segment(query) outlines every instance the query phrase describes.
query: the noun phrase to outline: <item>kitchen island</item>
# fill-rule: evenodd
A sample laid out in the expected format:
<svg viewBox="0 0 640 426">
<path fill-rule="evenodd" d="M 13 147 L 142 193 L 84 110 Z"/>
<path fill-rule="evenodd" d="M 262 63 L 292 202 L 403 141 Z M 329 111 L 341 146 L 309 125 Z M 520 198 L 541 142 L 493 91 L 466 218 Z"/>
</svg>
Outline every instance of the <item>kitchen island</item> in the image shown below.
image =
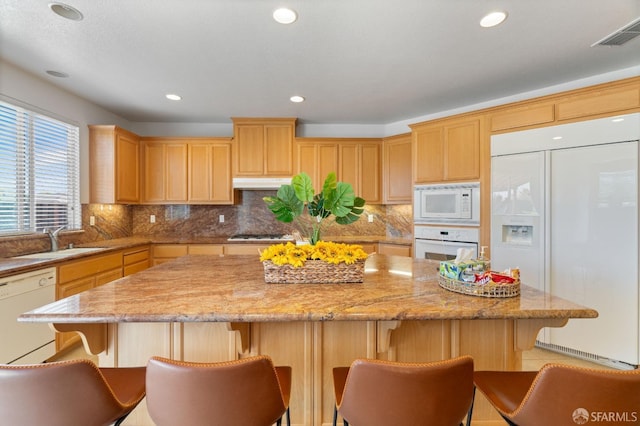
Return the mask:
<svg viewBox="0 0 640 426">
<path fill-rule="evenodd" d="M 355 284 L 264 284 L 262 265 L 256 256 L 201 256 L 183 257 L 62 300 L 22 315 L 20 321 L 50 322 L 60 331 L 82 331 L 85 347 L 99 355 L 100 365 L 107 366 L 144 365 L 150 356 L 157 355 L 193 361 L 218 361 L 260 354 L 270 354 L 275 363 L 291 365 L 294 370 L 291 406 L 293 425 L 326 425 L 331 423 L 333 404 L 331 370 L 334 366 L 347 365 L 355 358 L 364 357 L 411 362 L 436 360 L 466 354 L 474 357 L 476 369 L 520 369 L 521 351 L 532 348 L 539 329 L 548 326 L 561 327 L 571 318 L 595 318 L 598 312 L 563 299 L 553 297 L 524 285 L 520 296 L 503 299 L 482 298 L 450 292 L 437 285 L 437 262 L 392 256 L 372 255 L 366 261 L 364 282 Z M 500 418 L 482 401 L 478 401 L 473 424 L 486 424 Z M 126 424 L 151 424 L 142 405 Z"/>
</svg>

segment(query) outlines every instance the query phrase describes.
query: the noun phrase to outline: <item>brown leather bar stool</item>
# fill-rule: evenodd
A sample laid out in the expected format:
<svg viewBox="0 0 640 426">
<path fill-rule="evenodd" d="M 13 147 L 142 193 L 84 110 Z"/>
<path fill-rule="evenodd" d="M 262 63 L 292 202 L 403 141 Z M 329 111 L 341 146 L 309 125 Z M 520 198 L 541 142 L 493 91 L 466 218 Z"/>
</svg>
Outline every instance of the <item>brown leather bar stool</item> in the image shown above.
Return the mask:
<svg viewBox="0 0 640 426">
<path fill-rule="evenodd" d="M 147 367 L 147 409 L 156 426 L 173 426 L 177 425 L 206 426 L 217 424 L 228 426 L 267 426 L 275 423 L 281 426 L 282 416 L 286 414 L 290 426 L 289 405 L 291 386 L 291 367 L 274 367 L 271 358 L 267 356 L 256 356 L 240 360 L 216 363 L 199 363 L 178 361 L 157 357 L 150 358 Z"/>
<path fill-rule="evenodd" d="M 344 425 L 351 423 L 358 426 L 407 425 L 436 425 L 450 426 L 461 423 L 470 408 L 473 398 L 473 360 L 469 355 L 453 359 L 427 363 L 405 363 L 374 360 L 357 359 L 348 367 L 337 367 L 333 369 L 336 404 L 333 421 L 335 426 L 338 414 L 342 415 Z"/>
<path fill-rule="evenodd" d="M 626 371 L 593 369 L 552 363 L 542 367 L 539 372 L 519 371 L 478 371 L 474 373 L 474 381 L 476 388 L 480 390 L 499 413 L 510 425 L 527 426 L 552 425 L 557 426 L 571 426 L 599 421 L 605 424 L 640 424 L 640 370 Z"/>
<path fill-rule="evenodd" d="M 145 396 L 145 367 L 117 368 L 98 368 L 91 360 L 80 359 L 75 360 L 29 365 L 0 365 L 0 423 L 8 425 L 95 426 L 119 425 Z"/>
</svg>

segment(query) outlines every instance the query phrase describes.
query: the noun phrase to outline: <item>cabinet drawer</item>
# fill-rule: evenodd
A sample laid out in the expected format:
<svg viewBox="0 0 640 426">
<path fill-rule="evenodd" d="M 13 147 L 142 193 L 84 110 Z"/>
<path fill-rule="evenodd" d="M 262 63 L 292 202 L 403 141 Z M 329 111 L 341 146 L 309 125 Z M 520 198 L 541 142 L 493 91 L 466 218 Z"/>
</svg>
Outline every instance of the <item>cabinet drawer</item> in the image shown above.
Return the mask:
<svg viewBox="0 0 640 426">
<path fill-rule="evenodd" d="M 122 268 L 118 268 L 113 270 L 96 275 L 95 280 L 95 287 L 100 286 L 123 277 Z"/>
<path fill-rule="evenodd" d="M 230 244 L 224 246 L 224 255 L 254 255 L 259 256 L 260 252 L 264 250 L 270 246 L 269 244 L 264 245 L 250 244 Z"/>
<path fill-rule="evenodd" d="M 128 276 L 146 269 L 149 267 L 149 259 L 145 259 L 141 261 L 140 262 L 126 265 L 123 268 L 123 276 Z"/>
<path fill-rule="evenodd" d="M 379 243 L 378 250 L 380 254 L 401 256 L 410 257 L 411 255 L 411 247 L 402 245 L 383 243 Z"/>
<path fill-rule="evenodd" d="M 188 251 L 187 245 L 157 245 L 153 247 L 153 258 L 164 257 L 178 257 L 187 255 Z"/>
<path fill-rule="evenodd" d="M 123 265 L 129 265 L 140 262 L 144 260 L 149 260 L 149 248 L 144 248 L 139 251 L 125 252 L 123 255 Z"/>
<path fill-rule="evenodd" d="M 88 259 L 71 262 L 60 266 L 58 272 L 60 284 L 64 283 L 84 277 L 98 274 L 103 272 L 122 267 L 122 253 L 120 252 L 115 253 L 102 256 L 96 256 Z"/>
<path fill-rule="evenodd" d="M 188 254 L 199 255 L 223 255 L 223 245 L 215 244 L 205 244 L 203 245 L 189 245 L 188 250 Z"/>
</svg>

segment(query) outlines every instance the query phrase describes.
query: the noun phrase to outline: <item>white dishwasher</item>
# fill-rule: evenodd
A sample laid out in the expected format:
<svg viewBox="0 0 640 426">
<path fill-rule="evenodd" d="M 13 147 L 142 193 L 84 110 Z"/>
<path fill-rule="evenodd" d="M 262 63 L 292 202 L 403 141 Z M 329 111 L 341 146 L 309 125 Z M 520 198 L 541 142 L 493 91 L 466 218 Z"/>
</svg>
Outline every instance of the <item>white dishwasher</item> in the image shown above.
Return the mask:
<svg viewBox="0 0 640 426">
<path fill-rule="evenodd" d="M 48 268 L 6 277 L 0 279 L 0 363 L 13 364 L 41 363 L 55 353 L 55 332 L 45 323 L 34 323 L 18 322 L 17 317 L 23 313 L 55 301 L 56 268 Z"/>
</svg>

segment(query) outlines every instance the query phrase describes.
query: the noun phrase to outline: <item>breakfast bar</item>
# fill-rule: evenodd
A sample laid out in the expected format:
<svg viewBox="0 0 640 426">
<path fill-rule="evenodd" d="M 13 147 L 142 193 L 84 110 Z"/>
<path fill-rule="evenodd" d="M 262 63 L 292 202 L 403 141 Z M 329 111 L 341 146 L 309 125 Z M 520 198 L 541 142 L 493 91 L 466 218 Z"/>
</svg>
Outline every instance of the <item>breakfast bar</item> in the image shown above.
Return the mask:
<svg viewBox="0 0 640 426">
<path fill-rule="evenodd" d="M 79 331 L 88 351 L 98 355 L 101 366 L 145 365 L 149 357 L 154 355 L 199 362 L 214 362 L 262 354 L 270 355 L 276 364 L 293 367 L 291 409 L 292 425 L 331 425 L 333 405 L 332 368 L 362 357 L 411 362 L 439 360 L 465 354 L 473 356 L 476 369 L 515 370 L 521 367 L 521 352 L 533 347 L 537 333 L 544 327 L 562 327 L 572 318 L 596 318 L 596 311 L 523 285 L 519 296 L 506 298 L 485 298 L 451 292 L 440 287 L 437 280 L 437 262 L 404 257 L 373 254 L 366 260 L 364 283 L 326 284 L 265 284 L 262 267 L 256 256 L 219 256 L 203 255 L 185 256 L 23 314 L 19 321 L 51 323 L 59 331 Z M 474 412 L 474 424 L 492 424 L 500 417 L 479 397 Z M 124 424 L 152 425 L 143 403 Z"/>
</svg>

